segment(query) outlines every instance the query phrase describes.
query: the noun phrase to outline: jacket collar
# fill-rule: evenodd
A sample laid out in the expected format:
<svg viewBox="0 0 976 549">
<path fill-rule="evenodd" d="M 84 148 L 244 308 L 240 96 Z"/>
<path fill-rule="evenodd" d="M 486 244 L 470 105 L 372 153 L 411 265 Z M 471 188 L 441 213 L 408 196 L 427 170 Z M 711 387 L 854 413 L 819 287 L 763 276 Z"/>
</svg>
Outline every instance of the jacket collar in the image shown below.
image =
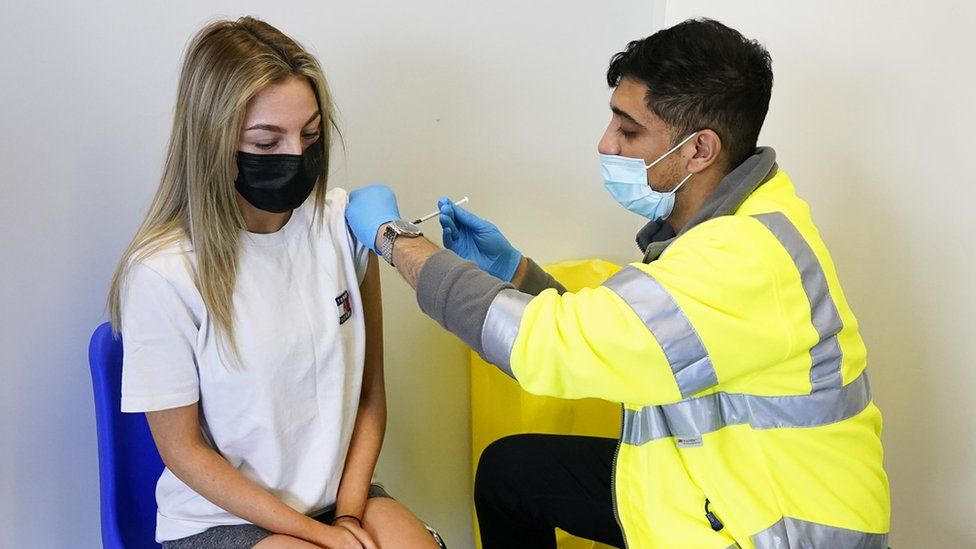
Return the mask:
<svg viewBox="0 0 976 549">
<path fill-rule="evenodd" d="M 673 241 L 695 226 L 714 218 L 733 214 L 756 189 L 774 176 L 778 169 L 775 159 L 775 151 L 768 147 L 759 147 L 754 154 L 725 176 L 712 193 L 708 196 L 699 209 L 676 236 L 670 225 L 665 222 L 650 222 L 639 231 L 636 238 L 637 244 L 644 254 L 643 263 L 649 263 L 657 259 Z"/>
</svg>

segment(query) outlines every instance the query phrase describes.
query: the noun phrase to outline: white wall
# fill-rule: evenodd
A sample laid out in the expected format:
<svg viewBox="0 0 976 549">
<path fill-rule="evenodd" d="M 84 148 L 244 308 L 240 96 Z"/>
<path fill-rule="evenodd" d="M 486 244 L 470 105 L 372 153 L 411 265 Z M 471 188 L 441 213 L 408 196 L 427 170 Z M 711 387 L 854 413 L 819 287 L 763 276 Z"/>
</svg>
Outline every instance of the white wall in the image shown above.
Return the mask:
<svg viewBox="0 0 976 549">
<path fill-rule="evenodd" d="M 632 238 L 639 221 L 621 213 L 602 189 L 595 148 L 607 117 L 608 94 L 603 75 L 609 57 L 632 39 L 655 31 L 662 3 L 633 0 L 615 3 L 612 11 L 593 2 L 536 1 L 286 2 L 179 1 L 160 3 L 114 1 L 58 2 L 4 2 L 0 18 L 0 278 L 0 547 L 98 547 L 98 481 L 93 409 L 86 355 L 89 332 L 104 319 L 104 298 L 113 266 L 144 212 L 156 185 L 171 119 L 180 59 L 186 41 L 202 24 L 218 16 L 261 15 L 317 52 L 334 89 L 347 145 L 346 161 L 337 163 L 332 185 L 355 186 L 382 179 L 397 188 L 405 216 L 428 212 L 442 193 L 471 196 L 473 209 L 497 222 L 526 253 L 545 261 L 601 255 L 620 262 L 636 256 Z M 472 544 L 467 354 L 461 344 L 419 314 L 410 291 L 385 269 L 390 424 L 379 470 L 392 492 L 441 529 L 454 548 Z"/>
<path fill-rule="evenodd" d="M 971 239 L 976 230 L 976 196 L 969 161 L 973 158 L 976 86 L 971 53 L 976 50 L 972 26 L 976 19 L 976 4 L 963 1 L 898 2 L 825 0 L 802 2 L 696 0 L 666 3 L 667 25 L 695 16 L 712 16 L 763 42 L 771 52 L 775 79 L 771 108 L 760 142 L 776 148 L 781 168 L 786 169 L 811 208 L 836 263 L 845 291 L 859 320 L 869 353 L 869 367 L 875 398 L 885 416 L 884 439 L 893 500 L 893 547 L 976 547 L 971 505 L 976 488 L 976 405 L 972 396 L 976 381 L 976 344 L 971 331 L 976 322 L 976 260 Z"/>
<path fill-rule="evenodd" d="M 630 236 L 639 223 L 617 209 L 600 187 L 594 148 L 605 121 L 607 93 L 602 76 L 608 58 L 629 40 L 654 31 L 655 5 L 637 0 L 612 4 L 547 2 L 348 2 L 172 2 L 160 5 L 97 1 L 74 4 L 43 1 L 4 4 L 0 32 L 0 345 L 0 547 L 93 547 L 98 545 L 97 467 L 86 346 L 89 331 L 103 319 L 103 299 L 112 267 L 152 196 L 169 127 L 180 55 L 190 35 L 210 18 L 250 13 L 265 17 L 317 52 L 333 84 L 348 147 L 332 183 L 347 186 L 384 179 L 398 190 L 405 215 L 427 212 L 441 193 L 472 196 L 472 208 L 497 222 L 526 253 L 544 261 L 600 255 L 619 262 L 635 257 Z M 968 239 L 976 230 L 972 208 L 976 195 L 968 173 L 976 92 L 971 59 L 976 8 L 966 2 L 699 2 L 668 2 L 669 24 L 693 15 L 711 15 L 766 43 L 773 55 L 776 83 L 763 143 L 772 145 L 811 207 L 831 250 L 868 344 L 876 398 L 886 416 L 885 439 L 894 503 L 892 544 L 896 547 L 964 547 L 976 545 L 970 509 L 976 486 L 976 422 L 971 392 L 976 383 L 970 327 L 976 323 L 976 265 Z M 380 470 L 395 493 L 443 530 L 457 548 L 471 543 L 468 386 L 464 347 L 419 315 L 406 286 L 385 270 L 390 428 Z"/>
</svg>

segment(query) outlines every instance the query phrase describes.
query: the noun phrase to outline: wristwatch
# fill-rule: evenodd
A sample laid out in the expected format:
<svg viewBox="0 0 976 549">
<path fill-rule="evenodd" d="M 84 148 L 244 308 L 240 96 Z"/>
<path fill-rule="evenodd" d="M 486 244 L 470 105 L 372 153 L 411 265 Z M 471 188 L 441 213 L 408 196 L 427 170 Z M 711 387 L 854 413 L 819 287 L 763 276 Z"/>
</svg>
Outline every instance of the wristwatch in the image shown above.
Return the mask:
<svg viewBox="0 0 976 549">
<path fill-rule="evenodd" d="M 409 238 L 415 238 L 423 235 L 417 225 L 401 220 L 396 220 L 387 225 L 384 231 L 381 246 L 382 257 L 392 266 L 394 266 L 393 259 L 393 253 L 394 243 L 397 238 L 401 236 Z"/>
</svg>

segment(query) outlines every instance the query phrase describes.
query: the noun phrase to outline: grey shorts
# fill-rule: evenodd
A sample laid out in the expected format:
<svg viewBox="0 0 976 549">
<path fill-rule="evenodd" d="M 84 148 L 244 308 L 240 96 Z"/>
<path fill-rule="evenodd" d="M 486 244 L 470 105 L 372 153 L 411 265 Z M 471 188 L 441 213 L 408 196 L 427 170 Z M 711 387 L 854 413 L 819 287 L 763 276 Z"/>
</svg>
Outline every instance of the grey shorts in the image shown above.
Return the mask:
<svg viewBox="0 0 976 549">
<path fill-rule="evenodd" d="M 162 542 L 163 549 L 251 549 L 258 543 L 274 533 L 253 524 L 240 524 L 212 527 L 203 532 L 188 537 Z M 372 484 L 368 493 L 369 498 L 383 497 L 393 499 L 380 484 Z M 335 518 L 335 508 L 331 508 L 311 518 L 330 525 Z"/>
</svg>

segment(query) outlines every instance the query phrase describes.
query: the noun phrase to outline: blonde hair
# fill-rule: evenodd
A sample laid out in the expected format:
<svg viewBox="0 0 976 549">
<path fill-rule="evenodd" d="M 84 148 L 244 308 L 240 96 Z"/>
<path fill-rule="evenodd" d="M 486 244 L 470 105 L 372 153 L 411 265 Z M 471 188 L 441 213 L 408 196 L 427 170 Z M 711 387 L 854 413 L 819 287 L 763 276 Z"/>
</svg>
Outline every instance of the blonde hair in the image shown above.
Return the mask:
<svg viewBox="0 0 976 549">
<path fill-rule="evenodd" d="M 296 42 L 267 23 L 250 17 L 243 17 L 235 21 L 217 21 L 200 30 L 189 45 L 180 76 L 173 126 L 160 184 L 147 214 L 116 268 L 108 299 L 109 316 L 115 332 L 121 331 L 121 295 L 130 266 L 169 245 L 189 239 L 196 257 L 193 279 L 216 329 L 236 349 L 232 311 L 232 298 L 236 280 L 240 233 L 246 227 L 237 202 L 233 176 L 239 139 L 248 102 L 260 90 L 294 76 L 307 78 L 315 94 L 320 112 L 321 145 L 324 149 L 323 167 L 313 191 L 316 217 L 319 223 L 324 208 L 332 133 L 336 128 L 333 106 L 325 77 L 316 59 Z"/>
</svg>

